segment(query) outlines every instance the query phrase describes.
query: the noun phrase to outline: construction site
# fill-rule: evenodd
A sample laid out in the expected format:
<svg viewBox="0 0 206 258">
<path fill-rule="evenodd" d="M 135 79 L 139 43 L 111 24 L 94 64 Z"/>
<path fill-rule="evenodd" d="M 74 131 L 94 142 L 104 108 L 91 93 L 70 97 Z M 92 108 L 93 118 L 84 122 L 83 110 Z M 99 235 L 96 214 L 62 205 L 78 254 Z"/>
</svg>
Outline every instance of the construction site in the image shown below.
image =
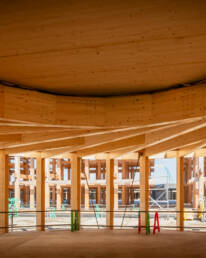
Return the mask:
<svg viewBox="0 0 206 258">
<path fill-rule="evenodd" d="M 36 1 L 25 0 L 13 1 L 1 0 L 0 5 L 0 151 L 0 257 L 5 258 L 25 257 L 29 258 L 44 257 L 119 257 L 205 257 L 206 209 L 206 53 L 206 2 L 202 0 L 192 1 L 187 0 L 127 1 L 115 0 L 95 1 L 91 0 L 81 1 L 52 0 Z"/>
<path fill-rule="evenodd" d="M 36 162 L 35 158 L 28 158 L 17 156 L 9 158 L 9 211 L 14 213 L 10 213 L 10 231 L 26 231 L 35 230 L 36 214 L 31 212 L 36 208 Z M 45 197 L 46 229 L 71 228 L 69 224 L 71 218 L 68 211 L 71 211 L 71 161 L 68 159 L 54 159 L 50 158 L 45 160 Z M 138 214 L 140 210 L 140 170 L 138 159 L 115 159 L 114 168 L 114 223 L 115 227 L 121 228 L 138 227 Z M 81 176 L 80 205 L 82 213 L 81 221 L 84 221 L 81 227 L 90 228 L 94 227 L 101 228 L 105 228 L 106 224 L 106 163 L 105 159 L 95 159 L 95 157 L 90 157 L 94 159 L 83 159 L 82 162 Z M 206 226 L 205 208 L 206 187 L 205 183 L 206 173 L 205 158 L 189 157 L 184 157 L 184 219 L 187 225 L 186 229 L 191 230 L 199 230 L 204 231 Z M 176 222 L 176 217 L 174 213 L 176 209 L 176 186 L 168 167 L 157 165 L 155 174 L 155 160 L 150 158 L 149 167 L 149 210 L 157 210 L 161 212 L 160 220 L 163 226 L 170 228 L 175 228 Z M 104 155 L 98 155 L 97 158 L 104 158 Z M 159 173 L 162 168 L 165 173 Z M 135 155 L 130 154 L 131 157 Z"/>
</svg>

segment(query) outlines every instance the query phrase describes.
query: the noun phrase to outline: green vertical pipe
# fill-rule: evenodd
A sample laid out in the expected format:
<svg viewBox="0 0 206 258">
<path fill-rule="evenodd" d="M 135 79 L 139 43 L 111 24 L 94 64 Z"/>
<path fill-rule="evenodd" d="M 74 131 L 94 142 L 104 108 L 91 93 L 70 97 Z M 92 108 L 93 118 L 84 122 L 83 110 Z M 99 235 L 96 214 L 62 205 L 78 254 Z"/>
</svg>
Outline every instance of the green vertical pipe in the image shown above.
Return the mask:
<svg viewBox="0 0 206 258">
<path fill-rule="evenodd" d="M 150 234 L 150 219 L 149 212 L 147 212 L 146 226 L 146 234 Z"/>
<path fill-rule="evenodd" d="M 80 229 L 79 222 L 79 211 L 75 211 L 75 224 L 76 230 L 79 230 Z"/>
<path fill-rule="evenodd" d="M 71 211 L 71 232 L 74 232 L 74 224 L 73 221 L 74 223 L 73 218 L 73 211 Z"/>
</svg>

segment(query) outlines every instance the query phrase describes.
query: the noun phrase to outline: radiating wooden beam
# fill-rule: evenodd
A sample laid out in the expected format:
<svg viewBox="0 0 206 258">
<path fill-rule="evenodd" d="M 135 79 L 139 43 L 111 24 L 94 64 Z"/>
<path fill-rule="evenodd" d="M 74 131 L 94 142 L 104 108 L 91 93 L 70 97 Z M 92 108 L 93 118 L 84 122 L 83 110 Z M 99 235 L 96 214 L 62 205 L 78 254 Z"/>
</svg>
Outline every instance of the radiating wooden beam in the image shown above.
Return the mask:
<svg viewBox="0 0 206 258">
<path fill-rule="evenodd" d="M 197 143 L 195 142 L 200 141 L 206 139 L 206 129 L 204 126 L 203 128 L 190 132 L 169 140 L 155 145 L 150 147 L 146 148 L 145 152 L 147 156 L 151 156 L 159 153 L 172 150 L 177 149 L 185 145 L 190 144 Z"/>
<path fill-rule="evenodd" d="M 152 146 L 159 143 L 169 140 L 193 131 L 197 130 L 201 128 L 206 127 L 206 119 L 201 119 L 201 120 L 193 122 L 189 122 L 189 123 L 175 125 L 168 128 L 163 128 L 157 131 L 146 133 L 145 142 L 148 148 L 148 146 Z"/>
<path fill-rule="evenodd" d="M 198 141 L 198 142 L 184 147 L 184 146 L 180 149 L 179 150 L 169 151 L 165 153 L 165 158 L 176 158 L 178 152 L 179 157 L 180 156 L 185 156 L 191 154 L 192 152 L 196 152 L 201 151 L 201 148 L 206 145 L 206 140 L 204 141 Z"/>
<path fill-rule="evenodd" d="M 130 137 L 125 139 L 111 142 L 96 146 L 97 147 L 89 147 L 78 151 L 79 155 L 83 156 L 87 156 L 92 155 L 97 153 L 106 152 L 112 152 L 115 150 L 122 148 L 127 148 L 132 145 L 132 146 L 136 144 L 136 146 L 140 145 L 142 146 L 145 142 L 145 137 L 144 135 L 140 135 L 138 136 Z"/>
<path fill-rule="evenodd" d="M 65 140 L 63 140 L 52 142 L 48 142 L 36 144 L 28 144 L 23 146 L 6 148 L 6 151 L 9 153 L 20 153 L 25 152 L 40 151 L 45 149 L 49 149 L 61 147 L 76 146 L 81 145 L 85 143 L 84 137 L 81 137 L 77 138 Z"/>
</svg>

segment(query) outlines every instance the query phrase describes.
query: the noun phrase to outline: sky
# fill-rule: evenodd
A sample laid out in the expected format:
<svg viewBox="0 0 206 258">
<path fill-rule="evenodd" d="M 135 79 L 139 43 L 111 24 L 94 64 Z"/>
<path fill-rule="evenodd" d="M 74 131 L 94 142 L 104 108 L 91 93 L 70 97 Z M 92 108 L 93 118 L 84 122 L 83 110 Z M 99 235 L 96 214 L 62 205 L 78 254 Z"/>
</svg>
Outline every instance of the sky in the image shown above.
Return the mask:
<svg viewBox="0 0 206 258">
<path fill-rule="evenodd" d="M 152 175 L 152 177 L 155 182 L 155 184 L 162 184 L 167 183 L 167 179 L 169 184 L 176 184 L 176 161 L 175 157 L 174 159 L 169 158 L 171 159 L 155 159 L 155 163 L 154 172 Z"/>
</svg>

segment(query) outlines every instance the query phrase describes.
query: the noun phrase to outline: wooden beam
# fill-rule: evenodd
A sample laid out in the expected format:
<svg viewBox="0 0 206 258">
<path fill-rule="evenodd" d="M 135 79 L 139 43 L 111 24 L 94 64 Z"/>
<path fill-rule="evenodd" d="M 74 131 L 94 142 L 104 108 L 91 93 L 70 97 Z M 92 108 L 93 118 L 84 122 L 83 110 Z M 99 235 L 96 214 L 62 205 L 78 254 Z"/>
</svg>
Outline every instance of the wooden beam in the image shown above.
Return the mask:
<svg viewBox="0 0 206 258">
<path fill-rule="evenodd" d="M 145 152 L 147 156 L 151 156 L 159 153 L 168 151 L 172 150 L 177 149 L 185 145 L 190 144 L 206 139 L 206 131 L 205 127 L 185 134 L 161 143 L 155 145 L 150 147 L 146 148 Z"/>
<path fill-rule="evenodd" d="M 3 144 L 2 148 L 6 149 L 11 148 L 21 147 L 29 145 L 34 145 L 33 147 L 31 146 L 32 151 L 39 150 L 41 149 L 35 149 L 35 143 L 36 144 L 54 142 L 54 145 L 50 148 L 58 148 L 56 144 L 57 141 L 63 141 L 75 138 L 85 137 L 85 145 L 80 147 L 83 148 L 95 146 L 112 141 L 114 141 L 130 137 L 135 136 L 148 132 L 156 132 L 163 128 L 167 128 L 170 126 L 163 126 L 161 127 L 149 127 L 145 129 L 138 129 L 134 128 L 105 130 L 66 130 L 59 132 L 49 132 L 38 134 L 39 133 L 27 134 L 23 134 L 18 142 L 12 143 L 12 138 L 7 135 L 5 137 L 9 138 L 11 143 Z M 78 147 L 72 150 L 77 152 Z M 59 146 L 59 148 L 66 148 L 64 146 Z"/>
<path fill-rule="evenodd" d="M 22 135 L 20 139 L 18 139 L 22 141 L 21 142 L 10 144 L 4 145 L 4 148 L 8 148 L 21 147 L 29 145 L 33 145 L 43 143 L 54 143 L 54 148 L 58 147 L 57 142 L 61 142 L 76 138 L 84 137 L 84 139 L 85 145 L 84 143 L 85 148 L 90 146 L 90 147 L 99 145 L 105 143 L 118 140 L 123 139 L 134 136 L 140 135 L 145 132 L 144 131 L 143 129 L 132 129 L 124 130 L 120 129 L 120 131 L 116 130 L 92 130 L 83 130 L 85 131 L 81 130 L 83 132 L 77 132 L 73 131 L 69 132 L 52 133 L 38 134 L 30 134 Z M 10 137 L 11 136 L 5 135 L 6 139 Z M 3 140 L 3 138 L 0 134 L 0 143 L 1 141 L 1 136 Z M 9 140 L 12 142 L 12 139 Z M 63 146 L 65 146 L 64 143 Z"/>
<path fill-rule="evenodd" d="M 126 160 L 131 159 L 129 160 L 134 160 L 138 159 L 139 155 L 139 153 L 138 152 L 134 153 L 131 153 L 133 152 L 127 153 L 125 150 L 124 153 L 117 153 L 119 152 L 115 153 L 117 152 L 111 153 L 113 152 L 109 153 L 109 156 L 113 158 L 118 158 L 122 160 Z M 100 154 L 96 154 L 95 157 L 96 160 L 105 160 L 107 158 L 108 154 L 104 153 L 98 153 Z"/>
<path fill-rule="evenodd" d="M 58 96 L 22 89 L 18 89 L 4 86 L 0 86 L 0 118 L 6 120 L 42 125 L 63 126 L 72 126 L 82 128 L 103 128 L 141 126 L 161 125 L 183 120 L 200 118 L 206 116 L 206 101 L 204 97 L 206 94 L 206 88 L 203 83 L 202 85 L 198 85 L 149 94 L 142 94 L 134 96 L 102 98 L 72 97 Z"/>
<path fill-rule="evenodd" d="M 189 122 L 189 123 L 175 125 L 165 129 L 166 128 L 163 128 L 157 131 L 148 133 L 146 135 L 145 142 L 147 146 L 151 146 L 168 140 L 172 139 L 185 134 L 196 130 L 201 128 L 206 127 L 206 119 L 201 119 L 201 120 L 193 122 Z"/>
<path fill-rule="evenodd" d="M 130 146 L 136 145 L 136 149 L 138 145 L 139 146 L 143 146 L 143 145 L 145 142 L 145 137 L 144 135 L 140 135 L 138 136 L 132 137 L 121 140 L 103 144 L 96 147 L 91 147 L 83 149 L 78 151 L 78 154 L 82 156 L 87 156 L 92 155 L 97 153 L 106 152 L 113 152 L 113 150 L 116 150 L 122 148 L 127 148 Z"/>
<path fill-rule="evenodd" d="M 9 195 L 8 191 L 9 187 L 9 174 L 8 161 L 9 163 L 8 156 L 5 152 L 1 150 L 0 153 L 0 233 L 8 233 L 8 201 Z"/>
<path fill-rule="evenodd" d="M 47 94 L 29 90 L 13 88 L 0 85 L 0 118 L 12 120 L 20 122 L 26 122 L 42 124 L 46 125 L 71 126 L 82 128 L 92 128 L 103 127 L 105 122 L 104 109 L 104 101 L 100 98 L 90 98 L 72 97 L 56 96 L 51 94 Z"/>
<path fill-rule="evenodd" d="M 203 149 L 195 150 L 195 156 L 198 157 L 206 157 L 206 148 L 201 148 Z"/>
<path fill-rule="evenodd" d="M 181 124 L 169 126 L 166 126 L 166 128 L 161 128 L 157 131 L 146 133 L 145 138 L 145 144 L 144 148 L 148 148 L 154 145 L 165 142 L 169 140 L 185 134 L 196 130 L 206 126 L 206 122 L 205 119 L 201 119 L 200 121 L 194 122 L 188 122 L 185 124 Z M 133 146 L 132 148 L 131 146 L 131 151 L 138 151 L 142 148 L 139 146 Z"/>
<path fill-rule="evenodd" d="M 184 156 L 188 155 L 193 152 L 195 152 L 202 147 L 206 145 L 206 141 L 198 141 L 198 142 L 184 147 L 184 145 L 181 149 L 167 152 L 165 154 L 165 158 L 176 158 L 178 152 L 179 157 L 180 156 Z"/>
<path fill-rule="evenodd" d="M 72 147 L 84 144 L 85 143 L 84 138 L 85 137 L 81 137 L 77 138 L 65 140 L 62 140 L 58 141 L 50 142 L 35 144 L 30 144 L 18 147 L 14 147 L 6 148 L 5 150 L 9 153 L 20 153 L 25 152 L 40 151 L 42 150 L 55 148 L 62 147 L 66 146 L 64 147 L 72 146 Z"/>
<path fill-rule="evenodd" d="M 79 136 L 78 134 L 63 132 L 59 133 L 44 134 L 35 136 L 35 134 L 31 135 L 22 135 L 22 142 L 14 144 L 4 144 L 2 147 L 11 153 L 21 152 L 42 151 L 45 149 L 62 148 L 66 148 L 66 151 L 77 151 L 80 149 L 84 149 L 116 141 L 123 139 L 129 138 L 140 135 L 145 131 L 144 129 L 133 129 L 129 128 L 125 130 L 120 129 L 100 131 L 98 130 L 86 130 L 88 131 Z M 148 132 L 160 130 L 161 129 L 156 127 L 154 128 L 146 128 L 146 132 Z M 73 144 L 71 149 L 68 149 L 68 147 L 72 141 L 72 140 L 77 143 L 75 147 Z M 84 140 L 84 145 L 77 144 L 82 140 Z M 39 142 L 33 142 L 37 140 Z M 64 152 L 65 150 L 61 151 Z"/>
</svg>

